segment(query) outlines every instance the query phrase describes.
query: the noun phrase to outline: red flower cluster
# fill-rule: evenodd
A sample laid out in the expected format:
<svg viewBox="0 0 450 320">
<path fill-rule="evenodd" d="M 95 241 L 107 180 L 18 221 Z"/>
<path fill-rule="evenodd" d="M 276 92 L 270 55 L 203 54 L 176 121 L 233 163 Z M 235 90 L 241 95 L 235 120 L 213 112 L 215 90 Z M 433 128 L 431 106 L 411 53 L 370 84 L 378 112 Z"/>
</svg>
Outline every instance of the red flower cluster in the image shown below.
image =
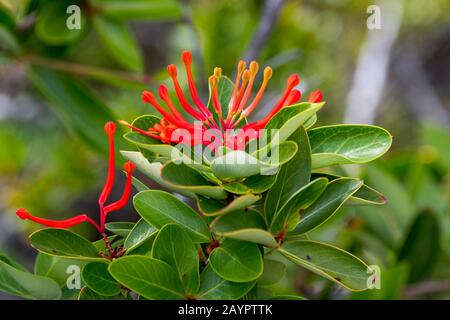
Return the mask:
<svg viewBox="0 0 450 320">
<path fill-rule="evenodd" d="M 36 217 L 32 215 L 23 208 L 19 208 L 15 213 L 23 220 L 28 219 L 49 227 L 62 228 L 68 228 L 86 221 L 90 223 L 102 234 L 104 235 L 106 218 L 109 213 L 122 209 L 128 202 L 131 192 L 132 174 L 136 166 L 131 162 L 124 163 L 124 169 L 127 174 L 126 182 L 123 193 L 120 199 L 110 204 L 105 206 L 105 203 L 111 192 L 114 184 L 115 170 L 114 143 L 114 136 L 116 129 L 116 125 L 112 122 L 107 122 L 104 128 L 109 140 L 109 150 L 108 173 L 104 187 L 98 199 L 98 201 L 100 212 L 100 220 L 99 224 L 85 214 L 81 214 L 65 220 L 54 220 Z"/>
<path fill-rule="evenodd" d="M 259 69 L 258 63 L 254 61 L 251 62 L 248 69 L 245 61 L 239 61 L 233 92 L 228 107 L 228 113 L 223 115 L 223 107 L 219 99 L 218 85 L 222 70 L 218 68 L 214 68 L 214 74 L 208 78 L 211 92 L 211 101 L 216 117 L 200 99 L 195 85 L 191 68 L 192 60 L 192 53 L 188 51 L 183 51 L 181 58 L 184 63 L 190 94 L 196 109 L 188 102 L 178 81 L 176 65 L 171 64 L 166 68 L 172 80 L 179 102 L 186 112 L 202 124 L 200 130 L 193 124 L 188 122 L 175 107 L 171 100 L 166 86 L 160 84 L 159 91 L 159 96 L 168 109 L 162 107 L 151 92 L 145 90 L 142 94 L 143 101 L 152 105 L 163 117 L 159 123 L 146 130 L 134 127 L 126 121 L 120 120 L 119 123 L 126 125 L 135 131 L 168 144 L 181 142 L 180 135 L 173 135 L 174 130 L 183 129 L 190 134 L 192 145 L 199 143 L 207 144 L 211 142 L 204 139 L 196 139 L 199 131 L 201 135 L 205 130 L 212 129 L 220 133 L 220 144 L 237 149 L 236 134 L 227 137 L 226 131 L 236 129 L 242 120 L 250 115 L 259 103 L 267 86 L 268 82 L 272 75 L 272 70 L 269 66 L 264 69 L 262 83 L 253 100 L 249 103 L 255 79 Z M 300 82 L 299 75 L 293 74 L 287 80 L 286 87 L 281 97 L 269 113 L 263 119 L 244 125 L 241 130 L 243 136 L 256 138 L 255 132 L 264 128 L 272 117 L 285 106 L 291 105 L 301 100 L 301 92 L 295 88 Z M 322 102 L 322 93 L 314 90 L 309 97 L 309 102 Z M 213 138 L 217 142 L 217 135 Z"/>
</svg>

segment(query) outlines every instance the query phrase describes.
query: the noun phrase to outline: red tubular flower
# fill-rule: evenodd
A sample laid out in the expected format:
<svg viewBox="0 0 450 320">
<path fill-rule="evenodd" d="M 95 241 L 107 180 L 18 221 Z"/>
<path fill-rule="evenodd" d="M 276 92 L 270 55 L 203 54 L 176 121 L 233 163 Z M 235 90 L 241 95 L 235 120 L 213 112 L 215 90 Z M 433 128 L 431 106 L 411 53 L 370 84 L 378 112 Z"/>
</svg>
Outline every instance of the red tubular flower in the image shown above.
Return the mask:
<svg viewBox="0 0 450 320">
<path fill-rule="evenodd" d="M 196 109 L 189 104 L 178 81 L 176 68 L 173 64 L 168 66 L 167 70 L 172 80 L 180 105 L 191 115 L 196 119 L 201 121 L 201 134 L 206 133 L 208 129 L 216 129 L 221 137 L 217 137 L 215 146 L 221 143 L 225 146 L 230 146 L 234 149 L 242 147 L 248 139 L 258 138 L 258 130 L 263 129 L 270 120 L 284 107 L 297 103 L 301 98 L 301 92 L 295 88 L 300 82 L 299 75 L 293 74 L 288 78 L 285 90 L 270 112 L 263 119 L 247 124 L 242 127 L 243 135 L 227 135 L 225 130 L 238 128 L 239 123 L 250 115 L 256 108 L 262 99 L 265 90 L 272 75 L 272 70 L 269 66 L 264 68 L 263 79 L 259 89 L 252 100 L 250 99 L 259 67 L 258 62 L 252 61 L 247 68 L 246 62 L 241 60 L 238 64 L 236 77 L 228 107 L 228 113 L 223 115 L 224 106 L 220 100 L 219 84 L 222 73 L 221 68 L 215 67 L 213 75 L 209 77 L 211 100 L 211 109 L 210 111 L 200 99 L 194 81 L 191 68 L 192 62 L 192 54 L 188 51 L 184 51 L 180 57 L 185 66 L 189 90 Z M 137 128 L 122 120 L 118 122 L 142 134 L 168 144 L 180 142 L 179 135 L 172 135 L 179 129 L 186 129 L 191 135 L 199 133 L 196 127 L 187 122 L 176 109 L 170 100 L 168 91 L 165 86 L 160 86 L 159 91 L 160 98 L 166 103 L 169 111 L 161 107 L 155 99 L 154 95 L 147 91 L 143 92 L 143 100 L 153 105 L 163 117 L 162 121 L 151 128 Z M 191 138 L 192 146 L 201 143 L 206 145 L 213 140 L 212 136 L 218 136 L 214 134 L 202 139 Z M 318 102 L 322 100 L 322 95 L 320 91 L 315 91 L 309 95 L 309 102 Z M 220 119 L 221 129 L 213 119 Z M 213 118 L 212 109 L 215 114 Z"/>
<path fill-rule="evenodd" d="M 108 172 L 105 184 L 100 194 L 98 199 L 100 215 L 100 224 L 97 223 L 85 214 L 78 215 L 69 219 L 61 220 L 55 220 L 36 217 L 32 215 L 23 208 L 19 208 L 15 213 L 23 220 L 27 219 L 49 227 L 60 228 L 68 228 L 87 221 L 95 227 L 100 233 L 104 234 L 106 217 L 108 213 L 119 210 L 125 206 L 129 199 L 131 192 L 131 187 L 132 175 L 135 165 L 130 162 L 125 163 L 124 168 L 127 174 L 127 179 L 122 197 L 117 201 L 105 207 L 105 204 L 112 190 L 114 184 L 115 172 L 114 143 L 114 136 L 116 129 L 114 122 L 107 122 L 104 128 L 109 140 L 109 151 Z"/>
</svg>

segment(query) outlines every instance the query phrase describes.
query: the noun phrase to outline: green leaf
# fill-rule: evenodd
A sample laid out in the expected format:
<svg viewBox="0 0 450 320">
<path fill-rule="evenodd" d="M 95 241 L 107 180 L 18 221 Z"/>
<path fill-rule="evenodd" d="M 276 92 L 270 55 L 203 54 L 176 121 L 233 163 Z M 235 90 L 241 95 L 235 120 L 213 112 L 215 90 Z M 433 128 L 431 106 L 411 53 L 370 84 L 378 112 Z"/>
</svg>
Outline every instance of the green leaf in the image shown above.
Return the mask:
<svg viewBox="0 0 450 320">
<path fill-rule="evenodd" d="M 212 199 L 200 196 L 197 197 L 197 205 L 199 210 L 203 215 L 207 216 L 211 216 L 222 215 L 234 211 L 244 209 L 257 202 L 262 196 L 251 194 L 246 194 L 235 198 L 230 201 L 223 200 L 223 201 Z"/>
<path fill-rule="evenodd" d="M 131 142 L 139 145 L 156 144 L 161 144 L 160 140 L 152 138 L 135 131 L 129 131 L 122 136 L 127 140 Z M 133 126 L 146 131 L 152 127 L 156 124 L 160 123 L 161 118 L 153 115 L 143 115 L 136 118 L 132 123 Z"/>
<path fill-rule="evenodd" d="M 306 124 L 311 117 L 315 115 L 316 112 L 322 108 L 325 103 L 324 102 L 316 103 L 303 102 L 298 104 L 282 108 L 268 123 L 264 129 L 269 130 L 269 134 L 270 139 L 272 139 L 272 135 L 270 132 L 270 130 L 278 130 L 277 135 L 278 143 L 282 142 L 289 138 L 301 125 Z"/>
<path fill-rule="evenodd" d="M 0 49 L 4 49 L 10 52 L 15 54 L 19 54 L 21 49 L 20 46 L 15 37 L 8 29 L 3 26 L 0 26 Z"/>
<path fill-rule="evenodd" d="M 278 234 L 282 229 L 287 227 L 290 221 L 294 215 L 304 210 L 309 206 L 316 201 L 326 188 L 328 181 L 326 178 L 319 178 L 312 181 L 298 190 L 287 203 L 284 204 L 281 208 L 275 215 L 270 225 L 269 230 L 274 234 Z"/>
<path fill-rule="evenodd" d="M 51 300 L 59 299 L 61 296 L 61 291 L 58 284 L 52 279 L 22 271 L 11 266 L 3 261 L 0 261 L 0 290 L 9 294 L 22 297 L 28 299 Z"/>
<path fill-rule="evenodd" d="M 81 11 L 79 16 L 80 22 L 80 28 L 70 29 L 68 28 L 68 24 L 71 15 L 67 11 L 68 8 L 72 3 L 68 1 L 54 1 L 42 7 L 38 14 L 35 28 L 36 34 L 41 40 L 50 45 L 63 45 L 72 43 L 80 39 L 85 33 L 86 28 L 87 30 L 86 21 L 86 16 Z"/>
<path fill-rule="evenodd" d="M 258 174 L 273 174 L 277 171 L 279 166 L 285 163 L 291 159 L 297 151 L 297 145 L 292 142 L 283 142 L 278 147 L 274 147 L 274 149 L 278 149 L 278 157 L 274 156 L 272 160 L 270 156 L 263 158 L 260 160 L 254 156 L 239 150 L 229 152 L 223 156 L 214 159 L 211 164 L 211 168 L 215 176 L 223 180 L 229 180 L 252 176 Z"/>
<path fill-rule="evenodd" d="M 369 205 L 367 204 L 376 205 L 381 205 L 386 203 L 387 201 L 386 197 L 381 193 L 365 184 L 363 184 L 360 189 L 356 191 L 346 204 L 347 205 Z M 322 173 L 312 173 L 312 179 L 323 177 L 327 178 L 330 181 L 332 181 L 342 177 L 334 175 Z"/>
<path fill-rule="evenodd" d="M 300 221 L 294 231 L 298 234 L 307 232 L 315 228 L 323 223 L 331 217 L 363 184 L 362 180 L 351 178 L 342 178 L 329 182 L 325 190 L 315 202 L 303 211 L 300 214 Z"/>
<path fill-rule="evenodd" d="M 271 188 L 274 184 L 276 182 L 277 176 L 278 175 L 274 174 L 269 175 L 255 175 L 248 177 L 243 181 L 235 181 L 221 185 L 227 191 L 236 194 L 244 194 L 248 193 L 255 194 L 259 194 L 264 192 Z"/>
<path fill-rule="evenodd" d="M 99 2 L 99 9 L 103 15 L 106 15 L 113 18 L 127 21 L 132 20 L 162 20 L 177 19 L 181 17 L 182 11 L 181 5 L 177 1 L 169 0 L 132 0 L 124 1 L 113 0 L 109 1 L 103 1 Z"/>
<path fill-rule="evenodd" d="M 255 283 L 256 282 L 248 282 L 240 283 L 228 281 L 222 278 L 212 269 L 208 264 L 201 274 L 201 286 L 197 298 L 201 300 L 236 300 L 241 298 L 245 295 L 251 290 Z"/>
<path fill-rule="evenodd" d="M 234 83 L 226 76 L 220 76 L 218 84 L 218 95 L 219 101 L 222 109 L 222 113 L 225 118 L 229 111 L 229 102 L 230 102 L 234 87 Z M 209 87 L 210 96 L 208 103 L 208 108 L 212 111 L 214 119 L 217 124 L 221 124 L 218 114 L 214 111 L 211 100 L 211 88 Z"/>
<path fill-rule="evenodd" d="M 27 271 L 26 268 L 21 265 L 4 252 L 0 251 L 0 261 L 2 261 L 11 266 L 22 271 Z"/>
<path fill-rule="evenodd" d="M 286 265 L 279 261 L 271 259 L 264 259 L 264 270 L 262 276 L 258 280 L 258 286 L 266 287 L 271 286 L 279 282 L 284 276 L 286 272 Z"/>
<path fill-rule="evenodd" d="M 148 239 L 157 233 L 157 229 L 151 225 L 144 219 L 140 219 L 134 226 L 130 233 L 128 235 L 125 241 L 124 245 L 124 249 L 126 249 L 127 253 L 133 250 L 139 246 L 143 243 Z"/>
<path fill-rule="evenodd" d="M 273 217 L 277 214 L 278 210 L 285 205 L 296 192 L 310 181 L 311 169 L 311 151 L 308 139 L 308 135 L 302 126 L 295 131 L 289 139 L 297 144 L 298 150 L 293 159 L 282 166 L 277 176 L 277 180 L 271 189 L 267 193 L 265 201 L 265 213 L 267 221 L 272 221 Z"/>
<path fill-rule="evenodd" d="M 35 261 L 34 268 L 34 274 L 50 278 L 54 280 L 62 287 L 66 286 L 69 275 L 72 274 L 70 267 L 73 266 L 77 266 L 81 272 L 82 268 L 89 262 L 85 261 L 71 259 L 67 259 L 49 255 L 41 252 L 39 252 Z"/>
<path fill-rule="evenodd" d="M 184 230 L 183 228 L 175 224 L 168 224 L 161 229 L 154 242 L 152 252 L 152 257 L 163 261 L 174 268 L 178 276 L 184 285 L 186 296 L 191 296 L 197 292 L 200 286 L 199 263 L 198 253 L 196 247 L 192 242 L 189 236 Z"/>
<path fill-rule="evenodd" d="M 277 295 L 269 298 L 268 300 L 308 300 L 305 298 L 300 296 L 294 295 Z"/>
<path fill-rule="evenodd" d="M 196 243 L 200 243 L 209 242 L 211 237 L 207 226 L 204 220 L 191 208 L 183 202 L 172 195 L 166 192 L 155 190 L 149 190 L 138 193 L 133 199 L 134 207 L 143 218 L 155 228 L 160 229 L 167 224 L 172 223 L 177 223 L 187 230 L 192 240 Z"/>
<path fill-rule="evenodd" d="M 126 287 L 143 296 L 148 299 L 158 299 L 179 300 L 184 298 L 183 293 L 183 285 L 178 277 L 170 266 L 164 262 L 156 259 L 142 256 L 127 256 L 113 261 L 109 266 L 109 272 L 115 279 Z"/>
<path fill-rule="evenodd" d="M 197 171 L 184 164 L 176 164 L 169 160 L 162 168 L 161 175 L 168 185 L 176 189 L 182 189 L 188 192 L 216 199 L 226 199 L 227 194 L 222 187 L 213 184 L 207 180 Z"/>
<path fill-rule="evenodd" d="M 257 244 L 249 242 L 241 241 L 230 239 L 225 239 L 219 246 L 213 250 L 209 258 L 209 262 L 212 268 L 218 275 L 226 280 L 237 282 L 247 282 L 255 280 L 260 277 L 263 271 L 263 261 L 260 249 Z"/>
<path fill-rule="evenodd" d="M 424 278 L 427 273 L 431 272 L 439 257 L 440 245 L 440 227 L 435 214 L 431 211 L 425 210 L 420 213 L 414 221 L 410 228 L 404 241 L 399 251 L 398 258 L 399 262 L 406 261 L 410 264 L 410 271 L 409 280 L 412 282 L 416 282 Z"/>
<path fill-rule="evenodd" d="M 263 244 L 270 247 L 276 247 L 277 243 L 272 234 L 267 231 L 264 220 L 258 212 L 254 210 L 238 210 L 219 217 L 214 220 L 210 225 L 211 231 L 220 236 L 233 239 Z"/>
<path fill-rule="evenodd" d="M 100 257 L 94 245 L 86 239 L 68 230 L 48 228 L 49 229 L 42 229 L 35 232 L 30 235 L 29 240 L 32 246 L 39 251 L 53 256 L 57 256 L 67 258 L 83 260 L 106 260 Z"/>
<path fill-rule="evenodd" d="M 129 70 L 138 73 L 142 73 L 144 68 L 143 60 L 140 49 L 134 36 L 126 25 L 119 21 L 96 15 L 93 19 L 94 28 L 98 34 L 103 45 L 110 55 L 113 58 L 124 67 Z"/>
<path fill-rule="evenodd" d="M 373 271 L 362 261 L 356 257 L 345 251 L 327 244 L 306 240 L 297 240 L 299 241 L 286 242 L 279 251 L 282 254 L 295 263 L 309 270 L 333 281 L 353 291 L 361 291 L 367 289 L 367 281 Z"/>
<path fill-rule="evenodd" d="M 155 162 L 151 163 L 139 152 L 131 151 L 121 151 L 122 156 L 126 159 L 133 162 L 136 165 L 137 169 L 160 185 L 164 187 L 168 188 L 176 192 L 186 196 L 193 197 L 192 194 L 181 189 L 179 189 L 169 186 L 165 180 L 161 176 L 161 171 L 163 164 L 159 162 Z"/>
<path fill-rule="evenodd" d="M 309 138 L 313 155 L 312 156 L 312 168 L 319 168 L 339 164 L 364 163 L 369 162 L 383 155 L 390 147 L 392 143 L 392 136 L 384 129 L 379 127 L 367 125 L 336 125 L 334 126 L 326 126 L 313 129 L 308 131 Z"/>
<path fill-rule="evenodd" d="M 109 231 L 122 237 L 127 237 L 133 228 L 135 224 L 130 222 L 110 222 L 105 224 L 106 229 Z"/>
<path fill-rule="evenodd" d="M 116 118 L 101 99 L 93 94 L 86 88 L 72 78 L 40 67 L 29 67 L 27 72 L 28 78 L 49 103 L 49 105 L 59 117 L 64 125 L 73 133 L 84 141 L 94 149 L 106 153 L 108 148 L 103 127 L 106 122 Z"/>
<path fill-rule="evenodd" d="M 104 296 L 97 293 L 87 287 L 83 287 L 80 291 L 78 298 L 78 300 L 93 300 L 97 301 L 102 300 L 112 300 L 115 298 L 111 296 Z"/>
<path fill-rule="evenodd" d="M 115 296 L 120 294 L 120 289 L 119 285 L 112 276 L 108 273 L 108 263 L 100 262 L 93 262 L 86 265 L 83 269 L 82 274 L 82 278 L 84 282 L 91 290 L 100 295 L 107 296 Z"/>
</svg>

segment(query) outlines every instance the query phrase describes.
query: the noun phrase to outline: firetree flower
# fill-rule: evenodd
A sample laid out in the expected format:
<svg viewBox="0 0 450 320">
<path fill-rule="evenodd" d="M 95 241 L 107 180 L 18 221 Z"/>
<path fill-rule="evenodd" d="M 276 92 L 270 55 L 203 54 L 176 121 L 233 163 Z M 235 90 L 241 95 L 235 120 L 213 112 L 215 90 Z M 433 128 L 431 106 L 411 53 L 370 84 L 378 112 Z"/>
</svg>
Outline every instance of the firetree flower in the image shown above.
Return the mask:
<svg viewBox="0 0 450 320">
<path fill-rule="evenodd" d="M 113 203 L 106 205 L 105 204 L 112 190 L 114 184 L 115 168 L 114 145 L 114 136 L 116 129 L 116 125 L 112 122 L 107 122 L 104 127 L 104 128 L 109 140 L 109 151 L 108 172 L 106 181 L 103 189 L 98 199 L 100 218 L 98 223 L 85 214 L 81 214 L 71 218 L 63 220 L 55 220 L 42 218 L 31 215 L 28 211 L 23 208 L 19 208 L 15 213 L 23 220 L 28 219 L 43 225 L 56 228 L 68 228 L 87 221 L 94 226 L 99 233 L 105 238 L 105 224 L 107 215 L 115 211 L 122 209 L 127 203 L 131 194 L 132 176 L 135 166 L 132 162 L 126 162 L 124 165 L 124 170 L 127 175 L 125 186 L 121 198 Z"/>
<path fill-rule="evenodd" d="M 194 107 L 189 103 L 180 85 L 176 66 L 172 64 L 167 67 L 167 71 L 172 80 L 179 103 L 187 113 L 200 123 L 200 128 L 186 120 L 183 116 L 175 107 L 169 95 L 166 85 L 160 85 L 158 92 L 160 98 L 168 108 L 163 107 L 157 100 L 154 94 L 148 91 L 142 92 L 142 100 L 152 105 L 162 116 L 161 122 L 146 130 L 135 127 L 123 120 L 119 120 L 120 123 L 129 127 L 133 130 L 167 144 L 176 144 L 186 140 L 179 134 L 172 134 L 180 128 L 190 136 L 191 146 L 200 143 L 205 144 L 212 143 L 202 133 L 210 129 L 219 132 L 219 137 L 213 134 L 215 147 L 226 146 L 235 150 L 246 146 L 242 143 L 237 143 L 236 139 L 243 137 L 250 139 L 257 138 L 259 133 L 275 115 L 284 107 L 297 103 L 301 98 L 301 93 L 296 87 L 301 81 L 297 74 L 291 74 L 287 80 L 286 86 L 281 96 L 267 115 L 258 121 L 242 125 L 242 121 L 253 112 L 260 102 L 269 81 L 272 76 L 272 68 L 266 67 L 263 72 L 263 80 L 255 96 L 251 99 L 252 91 L 259 68 L 257 61 L 252 61 L 247 68 L 246 62 L 241 60 L 238 64 L 236 77 L 231 97 L 227 107 L 228 113 L 224 114 L 224 108 L 219 100 L 220 95 L 218 83 L 222 73 L 221 68 L 216 67 L 213 74 L 209 78 L 212 110 L 210 110 L 200 99 L 195 85 L 191 67 L 192 63 L 192 52 L 184 51 L 181 56 L 185 69 L 190 94 Z M 309 95 L 308 102 L 322 102 L 322 94 L 318 89 Z M 197 138 L 198 131 L 202 135 L 202 139 Z"/>
</svg>

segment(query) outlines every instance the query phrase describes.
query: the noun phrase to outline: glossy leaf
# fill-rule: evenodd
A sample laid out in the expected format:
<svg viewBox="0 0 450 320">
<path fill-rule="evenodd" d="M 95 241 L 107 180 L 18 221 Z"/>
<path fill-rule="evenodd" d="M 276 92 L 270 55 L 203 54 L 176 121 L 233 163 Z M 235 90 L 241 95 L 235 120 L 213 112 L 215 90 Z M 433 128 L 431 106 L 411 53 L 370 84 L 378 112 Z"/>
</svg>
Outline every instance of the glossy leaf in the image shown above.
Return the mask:
<svg viewBox="0 0 450 320">
<path fill-rule="evenodd" d="M 213 184 L 207 180 L 197 171 L 183 164 L 176 164 L 173 162 L 169 161 L 162 167 L 161 176 L 168 185 L 177 189 L 182 189 L 188 192 L 216 199 L 226 199 L 227 194 L 222 187 Z"/>
<path fill-rule="evenodd" d="M 134 227 L 134 223 L 128 222 L 110 222 L 105 224 L 105 226 L 107 230 L 122 237 L 126 237 Z"/>
<path fill-rule="evenodd" d="M 49 255 L 82 260 L 106 260 L 100 257 L 94 245 L 86 239 L 66 229 L 57 229 L 49 228 L 39 230 L 30 235 L 29 240 L 33 247 L 38 250 Z"/>
<path fill-rule="evenodd" d="M 264 259 L 264 270 L 262 275 L 258 280 L 258 286 L 270 286 L 275 284 L 279 282 L 284 276 L 286 272 L 286 265 L 283 263 L 279 261 L 271 259 Z"/>
<path fill-rule="evenodd" d="M 108 273 L 108 264 L 103 262 L 93 262 L 86 265 L 83 269 L 82 274 L 82 278 L 85 284 L 93 291 L 98 294 L 105 296 L 115 296 L 120 293 L 120 289 L 119 285 L 112 276 Z"/>
<path fill-rule="evenodd" d="M 198 291 L 200 283 L 199 266 L 199 261 L 197 249 L 184 229 L 178 225 L 174 224 L 168 224 L 161 229 L 156 238 L 153 245 L 152 257 L 163 261 L 174 268 L 179 278 L 182 282 L 184 286 L 186 295 L 189 296 L 194 294 Z"/>
<path fill-rule="evenodd" d="M 94 27 L 103 45 L 112 58 L 113 58 L 124 67 L 130 71 L 142 73 L 143 71 L 143 59 L 139 48 L 137 42 L 128 27 L 124 24 L 122 22 L 105 17 L 96 15 L 93 20 Z"/>
<path fill-rule="evenodd" d="M 311 118 L 318 111 L 324 106 L 324 102 L 316 103 L 303 102 L 298 104 L 287 107 L 282 108 L 268 123 L 264 129 L 269 130 L 278 130 L 277 135 L 277 140 L 279 144 L 289 138 L 297 129 Z M 274 137 L 270 137 L 271 140 Z"/>
<path fill-rule="evenodd" d="M 116 280 L 128 288 L 148 299 L 161 299 L 176 300 L 183 299 L 183 285 L 174 271 L 169 265 L 162 261 L 148 257 L 140 256 L 127 256 L 113 261 L 109 266 L 109 272 Z"/>
<path fill-rule="evenodd" d="M 0 290 L 9 294 L 29 299 L 50 300 L 59 299 L 61 296 L 61 291 L 59 285 L 53 280 L 49 278 L 32 274 L 15 268 L 0 260 Z"/>
<path fill-rule="evenodd" d="M 239 299 L 248 293 L 252 288 L 255 284 L 255 282 L 248 282 L 240 283 L 228 281 L 222 278 L 212 269 L 208 264 L 201 274 L 201 286 L 197 298 L 201 300 L 235 300 Z"/>
<path fill-rule="evenodd" d="M 264 220 L 258 212 L 254 210 L 238 210 L 219 217 L 214 220 L 210 225 L 211 231 L 218 235 L 228 238 L 262 244 L 271 247 L 276 247 L 277 243 L 273 235 L 266 231 L 266 228 Z"/>
<path fill-rule="evenodd" d="M 270 175 L 255 175 L 248 177 L 243 181 L 235 181 L 228 183 L 223 184 L 222 187 L 227 191 L 236 194 L 244 194 L 248 193 L 255 194 L 259 194 L 264 192 L 271 188 L 274 184 L 276 182 L 277 176 L 275 173 Z"/>
<path fill-rule="evenodd" d="M 136 248 L 148 239 L 157 233 L 157 229 L 151 225 L 144 219 L 140 219 L 134 226 L 130 233 L 128 235 L 126 239 L 124 244 L 124 248 L 127 252 L 131 251 Z"/>
<path fill-rule="evenodd" d="M 339 164 L 362 163 L 369 162 L 383 155 L 390 148 L 392 141 L 392 136 L 384 129 L 379 127 L 367 125 L 336 125 L 334 126 L 326 126 L 312 129 L 308 131 L 309 138 L 313 155 L 312 156 L 312 168 L 319 168 Z"/>
<path fill-rule="evenodd" d="M 247 282 L 255 280 L 260 277 L 263 271 L 263 261 L 260 250 L 257 244 L 249 242 L 235 240 L 233 239 L 225 239 L 219 246 L 213 250 L 209 258 L 209 263 L 214 271 L 221 277 L 227 280 L 235 282 Z"/>
<path fill-rule="evenodd" d="M 273 156 L 272 163 L 270 157 L 259 160 L 253 156 L 243 151 L 231 151 L 224 155 L 213 160 L 211 164 L 211 168 L 215 176 L 223 180 L 229 180 L 252 176 L 258 174 L 275 174 L 279 166 L 285 163 L 291 159 L 297 151 L 297 147 L 295 143 L 289 142 L 280 143 L 278 150 L 278 157 Z"/>
<path fill-rule="evenodd" d="M 276 182 L 268 192 L 265 199 L 265 213 L 267 221 L 271 221 L 281 207 L 286 204 L 297 191 L 309 182 L 311 171 L 311 151 L 308 139 L 308 136 L 304 128 L 301 125 L 292 135 L 289 139 L 297 144 L 298 150 L 294 157 L 290 161 L 283 165 L 278 173 Z"/>
<path fill-rule="evenodd" d="M 149 190 L 138 193 L 133 199 L 134 207 L 143 218 L 155 228 L 160 229 L 167 224 L 172 223 L 177 223 L 187 230 L 192 240 L 197 243 L 210 242 L 210 234 L 207 226 L 204 220 L 191 208 L 183 202 L 172 195 L 166 192 L 155 190 Z"/>
<path fill-rule="evenodd" d="M 239 196 L 231 200 L 232 201 L 210 199 L 205 197 L 197 196 L 197 205 L 201 213 L 207 216 L 211 216 L 222 215 L 234 211 L 244 209 L 257 202 L 262 196 L 251 194 L 247 194 L 245 195 Z"/>
<path fill-rule="evenodd" d="M 329 245 L 317 242 L 306 240 L 297 240 L 299 241 L 286 242 L 279 251 L 282 254 L 295 263 L 309 270 L 333 281 L 353 291 L 359 291 L 367 289 L 367 281 L 373 271 L 362 261 L 356 257 L 345 251 Z"/>
<path fill-rule="evenodd" d="M 319 178 L 312 181 L 303 187 L 298 190 L 291 198 L 288 202 L 283 205 L 280 209 L 274 216 L 270 225 L 269 230 L 274 234 L 278 234 L 282 229 L 287 227 L 292 217 L 296 214 L 298 214 L 304 210 L 318 199 L 321 194 L 323 193 L 327 186 L 328 180 L 325 178 Z"/>
<path fill-rule="evenodd" d="M 327 186 L 325 190 L 315 202 L 303 211 L 300 214 L 300 221 L 295 229 L 295 233 L 305 233 L 315 228 L 323 223 L 331 217 L 362 185 L 364 183 L 360 180 L 352 178 L 341 178 L 330 182 Z"/>
</svg>

